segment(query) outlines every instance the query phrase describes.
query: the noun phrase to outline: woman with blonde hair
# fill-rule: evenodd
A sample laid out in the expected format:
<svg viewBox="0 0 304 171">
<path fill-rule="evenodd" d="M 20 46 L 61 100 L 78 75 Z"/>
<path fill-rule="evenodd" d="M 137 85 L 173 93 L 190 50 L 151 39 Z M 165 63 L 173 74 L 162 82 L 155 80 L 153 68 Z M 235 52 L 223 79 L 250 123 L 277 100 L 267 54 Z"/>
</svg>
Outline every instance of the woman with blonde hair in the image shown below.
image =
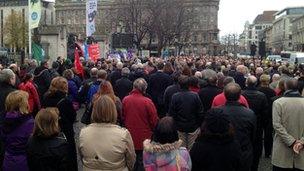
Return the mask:
<svg viewBox="0 0 304 171">
<path fill-rule="evenodd" d="M 45 93 L 45 94 L 43 98 L 42 105 L 42 107 L 46 108 L 47 107 L 54 107 L 58 108 L 59 112 L 59 125 L 62 131 L 65 135 L 67 139 L 69 146 L 69 152 L 70 156 L 73 160 L 73 166 L 75 166 L 76 167 L 72 170 L 77 170 L 77 159 L 76 146 L 75 144 L 73 123 L 75 122 L 77 113 L 76 112 L 74 108 L 72 103 L 67 96 L 68 92 L 68 83 L 66 79 L 62 77 L 57 77 L 52 80 L 49 90 Z"/>
<path fill-rule="evenodd" d="M 68 145 L 67 140 L 64 134 L 60 133 L 60 130 L 58 122 L 59 118 L 59 112 L 57 108 L 47 108 L 39 111 L 35 119 L 35 125 L 33 135 L 30 139 L 28 144 L 27 155 L 29 167 L 31 171 L 35 171 L 50 170 L 54 171 L 69 170 L 73 170 L 72 161 L 68 154 Z"/>
<path fill-rule="evenodd" d="M 3 171 L 14 170 L 18 170 L 27 171 L 29 170 L 27 162 L 26 151 L 26 146 L 29 138 L 33 131 L 34 123 L 33 117 L 29 114 L 28 93 L 24 91 L 17 90 L 10 93 L 7 97 L 5 103 L 6 112 L 3 125 L 1 128 L 1 137 L 5 147 L 5 152 L 4 159 L 2 167 Z"/>
<path fill-rule="evenodd" d="M 115 105 L 113 101 L 110 97 L 106 95 L 102 95 L 97 99 L 95 101 L 91 118 L 92 124 L 82 129 L 80 133 L 79 142 L 79 150 L 80 154 L 83 164 L 83 171 L 96 170 L 102 170 L 125 171 L 131 171 L 135 162 L 135 153 L 132 139 L 130 134 L 128 130 L 116 125 L 117 119 L 117 111 Z"/>
</svg>

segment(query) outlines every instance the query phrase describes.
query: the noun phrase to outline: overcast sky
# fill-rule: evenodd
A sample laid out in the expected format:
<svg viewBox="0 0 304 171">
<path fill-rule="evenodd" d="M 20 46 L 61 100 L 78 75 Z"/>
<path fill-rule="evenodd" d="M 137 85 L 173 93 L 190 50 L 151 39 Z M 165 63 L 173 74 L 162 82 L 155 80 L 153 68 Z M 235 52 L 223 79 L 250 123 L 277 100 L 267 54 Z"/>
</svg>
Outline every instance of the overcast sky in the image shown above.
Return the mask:
<svg viewBox="0 0 304 171">
<path fill-rule="evenodd" d="M 304 0 L 220 0 L 219 18 L 219 22 L 220 36 L 224 35 L 228 33 L 240 33 L 243 31 L 244 25 L 247 20 L 251 23 L 255 18 L 256 16 L 266 10 L 281 10 L 285 8 L 285 7 L 304 6 Z"/>
</svg>

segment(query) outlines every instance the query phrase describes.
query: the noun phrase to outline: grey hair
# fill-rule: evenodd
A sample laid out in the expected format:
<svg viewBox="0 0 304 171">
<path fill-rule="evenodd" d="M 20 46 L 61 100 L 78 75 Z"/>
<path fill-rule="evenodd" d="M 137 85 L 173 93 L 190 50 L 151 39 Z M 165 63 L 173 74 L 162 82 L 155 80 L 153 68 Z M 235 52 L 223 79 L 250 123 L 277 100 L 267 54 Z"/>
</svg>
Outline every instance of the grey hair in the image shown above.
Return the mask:
<svg viewBox="0 0 304 171">
<path fill-rule="evenodd" d="M 213 77 L 217 77 L 217 73 L 213 70 L 209 69 L 206 69 L 202 71 L 202 75 L 203 79 L 207 79 L 206 80 Z"/>
<path fill-rule="evenodd" d="M 258 80 L 257 79 L 255 76 L 249 76 L 246 80 L 246 85 L 249 86 L 256 86 Z"/>
<path fill-rule="evenodd" d="M 125 68 L 122 69 L 121 74 L 123 76 L 128 76 L 130 74 L 130 70 L 129 69 L 125 67 Z"/>
<path fill-rule="evenodd" d="M 92 68 L 90 71 L 90 76 L 93 77 L 97 77 L 98 69 L 96 68 Z"/>
<path fill-rule="evenodd" d="M 116 65 L 117 69 L 122 69 L 123 67 L 123 63 L 122 62 L 118 62 Z"/>
<path fill-rule="evenodd" d="M 10 83 L 10 80 L 15 77 L 15 76 L 14 72 L 10 69 L 4 69 L 0 71 L 0 82 Z"/>
<path fill-rule="evenodd" d="M 198 71 L 194 73 L 196 74 L 194 76 L 200 79 L 202 78 L 202 73 Z"/>
<path fill-rule="evenodd" d="M 139 78 L 135 80 L 133 84 L 133 88 L 140 91 L 141 93 L 145 93 L 148 85 L 146 81 L 142 78 Z"/>
</svg>

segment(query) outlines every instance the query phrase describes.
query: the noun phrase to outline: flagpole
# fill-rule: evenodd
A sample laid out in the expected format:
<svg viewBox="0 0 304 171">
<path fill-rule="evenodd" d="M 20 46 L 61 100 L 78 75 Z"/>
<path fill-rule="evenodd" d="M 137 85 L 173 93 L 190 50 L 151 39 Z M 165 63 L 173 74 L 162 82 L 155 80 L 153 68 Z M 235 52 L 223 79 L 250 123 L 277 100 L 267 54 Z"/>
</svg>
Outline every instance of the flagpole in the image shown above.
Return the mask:
<svg viewBox="0 0 304 171">
<path fill-rule="evenodd" d="M 29 54 L 28 58 L 31 59 L 32 59 L 32 43 L 31 38 L 32 40 L 31 29 L 31 11 L 30 4 L 30 0 L 28 0 L 28 32 L 29 46 L 29 51 L 28 55 Z"/>
</svg>

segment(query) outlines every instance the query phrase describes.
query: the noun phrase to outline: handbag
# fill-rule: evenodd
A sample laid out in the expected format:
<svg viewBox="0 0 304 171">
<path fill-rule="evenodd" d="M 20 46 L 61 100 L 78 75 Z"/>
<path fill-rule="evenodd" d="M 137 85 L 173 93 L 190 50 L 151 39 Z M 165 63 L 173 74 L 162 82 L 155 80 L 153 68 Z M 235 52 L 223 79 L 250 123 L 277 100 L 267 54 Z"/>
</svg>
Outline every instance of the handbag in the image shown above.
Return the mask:
<svg viewBox="0 0 304 171">
<path fill-rule="evenodd" d="M 87 105 L 85 110 L 81 118 L 81 123 L 86 124 L 84 125 L 89 125 L 91 122 L 91 116 L 93 107 L 92 103 L 89 103 L 89 105 Z"/>
</svg>

